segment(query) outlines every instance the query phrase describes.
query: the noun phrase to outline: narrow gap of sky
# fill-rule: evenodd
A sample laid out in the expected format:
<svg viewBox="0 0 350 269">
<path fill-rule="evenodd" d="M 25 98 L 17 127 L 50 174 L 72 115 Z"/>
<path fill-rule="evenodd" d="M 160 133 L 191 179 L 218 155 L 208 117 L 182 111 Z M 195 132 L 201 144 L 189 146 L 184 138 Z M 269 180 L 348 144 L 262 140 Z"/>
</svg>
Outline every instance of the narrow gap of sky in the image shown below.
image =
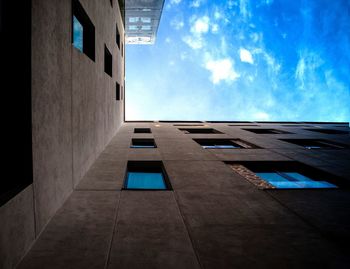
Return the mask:
<svg viewBox="0 0 350 269">
<path fill-rule="evenodd" d="M 183 0 L 166 0 L 155 45 L 126 45 L 126 120 L 259 120 L 282 121 L 350 121 L 350 0 L 296 0 L 292 1 L 272 0 L 229 0 L 222 1 L 200 0 L 187 1 Z"/>
</svg>

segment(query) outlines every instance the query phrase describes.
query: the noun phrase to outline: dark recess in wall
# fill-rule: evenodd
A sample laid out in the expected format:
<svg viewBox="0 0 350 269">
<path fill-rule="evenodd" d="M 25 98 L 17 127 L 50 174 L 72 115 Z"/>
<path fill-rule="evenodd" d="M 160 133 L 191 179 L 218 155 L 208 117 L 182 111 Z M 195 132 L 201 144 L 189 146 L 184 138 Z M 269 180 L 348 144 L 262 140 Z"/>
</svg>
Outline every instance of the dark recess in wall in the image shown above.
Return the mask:
<svg viewBox="0 0 350 269">
<path fill-rule="evenodd" d="M 31 0 L 25 1 L 19 5 L 17 1 L 7 0 L 0 0 L 0 28 L 1 78 L 2 100 L 4 100 L 1 106 L 3 110 L 2 129 L 3 145 L 2 150 L 3 158 L 3 168 L 0 184 L 0 207 L 33 182 L 32 163 L 32 141 L 31 118 Z"/>
</svg>

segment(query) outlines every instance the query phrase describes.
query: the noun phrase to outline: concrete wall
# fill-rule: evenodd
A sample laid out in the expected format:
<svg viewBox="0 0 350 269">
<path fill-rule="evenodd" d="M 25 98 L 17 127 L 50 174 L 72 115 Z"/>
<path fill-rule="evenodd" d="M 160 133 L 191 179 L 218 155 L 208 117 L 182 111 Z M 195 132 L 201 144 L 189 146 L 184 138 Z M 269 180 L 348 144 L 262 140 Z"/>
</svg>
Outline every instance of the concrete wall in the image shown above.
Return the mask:
<svg viewBox="0 0 350 269">
<path fill-rule="evenodd" d="M 124 61 L 116 43 L 116 25 L 118 24 L 122 42 L 124 33 L 118 2 L 113 0 L 113 8 L 108 0 L 80 0 L 82 5 L 95 27 L 95 62 L 72 46 L 71 31 L 72 0 L 33 0 L 32 5 L 32 135 L 33 157 L 33 184 L 17 195 L 0 209 L 1 228 L 0 241 L 0 268 L 13 268 L 24 254 L 52 217 L 64 202 L 123 122 L 123 100 L 116 101 L 115 84 L 117 80 L 123 87 L 124 75 Z M 104 73 L 104 44 L 106 44 L 113 56 L 113 78 Z"/>
<path fill-rule="evenodd" d="M 281 138 L 322 138 L 340 142 L 350 146 L 350 139 L 348 134 L 330 135 L 311 132 L 299 127 L 285 127 L 278 124 L 259 124 L 256 128 L 274 128 L 288 131 L 292 134 L 257 134 L 241 129 L 250 127 L 230 126 L 226 123 L 202 123 L 223 132 L 220 134 L 185 134 L 171 123 L 125 123 L 91 167 L 68 200 L 54 217 L 31 250 L 20 264 L 19 269 L 54 268 L 192 268 L 347 268 L 349 264 L 348 245 L 350 234 L 350 192 L 347 188 L 314 190 L 307 189 L 289 190 L 261 190 L 230 168 L 224 161 L 298 161 L 342 177 L 342 182 L 350 181 L 350 171 L 347 163 L 350 158 L 350 149 L 317 149 L 311 150 L 278 140 Z M 142 191 L 122 190 L 128 160 L 149 160 L 162 161 L 174 190 L 168 191 Z M 238 138 L 262 147 L 258 149 L 203 149 L 193 138 L 211 138 Z M 130 148 L 131 138 L 154 138 L 158 148 Z M 317 128 L 329 128 L 349 131 L 349 127 L 335 127 L 339 124 L 309 124 Z M 151 134 L 133 133 L 134 127 L 153 129 Z"/>
</svg>

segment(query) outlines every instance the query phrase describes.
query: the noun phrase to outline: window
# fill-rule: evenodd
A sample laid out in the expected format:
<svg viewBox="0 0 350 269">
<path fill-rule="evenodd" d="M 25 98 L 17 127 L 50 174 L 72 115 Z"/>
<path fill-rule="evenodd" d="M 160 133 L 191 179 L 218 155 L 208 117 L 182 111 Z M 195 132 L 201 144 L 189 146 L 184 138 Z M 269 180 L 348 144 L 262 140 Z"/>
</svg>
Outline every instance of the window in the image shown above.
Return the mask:
<svg viewBox="0 0 350 269">
<path fill-rule="evenodd" d="M 256 148 L 256 146 L 246 142 L 239 139 L 192 139 L 199 144 L 205 149 L 229 149 L 248 148 Z"/>
<path fill-rule="evenodd" d="M 81 23 L 79 21 L 74 15 L 73 17 L 73 43 L 74 47 L 83 52 L 83 27 Z"/>
<path fill-rule="evenodd" d="M 139 17 L 129 17 L 129 22 L 132 23 L 137 23 L 139 21 Z"/>
<path fill-rule="evenodd" d="M 93 24 L 89 18 L 87 14 L 78 0 L 73 0 L 72 5 L 73 12 L 72 17 L 72 43 L 74 47 L 88 56 L 91 60 L 95 61 L 95 28 Z"/>
<path fill-rule="evenodd" d="M 141 22 L 144 23 L 151 23 L 151 18 L 149 17 L 141 17 Z"/>
<path fill-rule="evenodd" d="M 105 73 L 106 73 L 110 76 L 112 77 L 112 55 L 106 46 L 105 44 L 104 55 L 104 69 Z"/>
<path fill-rule="evenodd" d="M 127 171 L 125 180 L 124 185 L 124 190 L 170 190 L 171 186 L 168 177 L 166 173 L 162 162 L 158 161 L 146 161 L 142 162 L 136 161 L 129 161 L 127 167 Z"/>
<path fill-rule="evenodd" d="M 110 3 L 113 8 L 113 0 L 110 0 Z"/>
<path fill-rule="evenodd" d="M 124 53 L 124 49 L 123 42 L 121 42 L 121 54 L 123 58 Z"/>
<path fill-rule="evenodd" d="M 134 131 L 134 133 L 151 133 L 151 129 L 149 128 L 135 128 Z"/>
<path fill-rule="evenodd" d="M 179 128 L 179 130 L 184 132 L 186 134 L 222 134 L 222 132 L 216 130 L 211 128 Z"/>
<path fill-rule="evenodd" d="M 157 147 L 155 143 L 154 139 L 132 139 L 131 148 L 155 148 Z"/>
<path fill-rule="evenodd" d="M 133 31 L 137 31 L 138 30 L 138 26 L 136 25 L 129 25 L 129 30 Z"/>
<path fill-rule="evenodd" d="M 258 134 L 291 134 L 290 132 L 282 131 L 283 130 L 271 129 L 255 129 L 251 128 L 253 129 L 242 129 L 244 130 Z"/>
<path fill-rule="evenodd" d="M 116 42 L 119 49 L 120 49 L 120 35 L 118 27 L 118 25 L 116 25 Z"/>
<path fill-rule="evenodd" d="M 322 139 L 280 139 L 280 140 L 300 146 L 301 146 L 307 149 L 335 149 L 346 148 L 346 146 L 342 144 L 331 141 L 326 140 Z"/>
<path fill-rule="evenodd" d="M 349 131 L 338 130 L 332 129 L 304 129 L 306 130 L 314 132 L 317 132 L 325 134 L 349 134 Z"/>
<path fill-rule="evenodd" d="M 116 83 L 116 99 L 118 102 L 121 98 L 120 99 L 121 95 L 120 85 L 117 81 Z"/>
<path fill-rule="evenodd" d="M 150 31 L 151 30 L 151 26 L 149 25 L 142 25 L 141 28 L 141 30 Z"/>
<path fill-rule="evenodd" d="M 316 189 L 329 188 L 334 189 L 347 183 L 340 178 L 309 166 L 296 162 L 269 162 L 261 161 L 259 162 L 238 162 L 229 164 L 234 171 L 242 176 L 253 184 L 262 189 Z"/>
<path fill-rule="evenodd" d="M 124 93 L 124 88 L 125 87 L 121 86 L 121 99 L 123 99 Z"/>
<path fill-rule="evenodd" d="M 255 173 L 260 177 L 272 185 L 277 188 L 337 188 L 337 186 L 333 184 L 326 181 L 319 180 L 315 180 L 300 173 L 288 171 L 284 172 L 280 171 L 272 171 L 268 172 L 261 172 Z"/>
</svg>

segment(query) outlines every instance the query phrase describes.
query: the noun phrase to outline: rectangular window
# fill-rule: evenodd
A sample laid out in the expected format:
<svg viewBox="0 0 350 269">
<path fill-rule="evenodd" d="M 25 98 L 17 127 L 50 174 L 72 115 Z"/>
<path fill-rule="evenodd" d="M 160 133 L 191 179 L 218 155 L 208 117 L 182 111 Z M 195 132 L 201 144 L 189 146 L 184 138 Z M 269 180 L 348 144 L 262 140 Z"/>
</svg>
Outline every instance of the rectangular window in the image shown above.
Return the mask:
<svg viewBox="0 0 350 269">
<path fill-rule="evenodd" d="M 151 18 L 149 17 L 141 17 L 141 22 L 144 23 L 151 23 Z"/>
<path fill-rule="evenodd" d="M 112 77 L 112 55 L 106 46 L 105 44 L 104 53 L 104 69 L 105 73 L 106 73 L 110 76 Z"/>
<path fill-rule="evenodd" d="M 149 128 L 134 128 L 134 133 L 151 133 L 151 129 Z"/>
<path fill-rule="evenodd" d="M 258 148 L 254 145 L 239 139 L 192 139 L 199 144 L 205 149 L 230 149 L 249 148 Z"/>
<path fill-rule="evenodd" d="M 152 30 L 151 29 L 151 25 L 142 25 L 141 28 L 141 30 L 148 31 Z"/>
<path fill-rule="evenodd" d="M 279 140 L 283 141 L 297 145 L 303 147 L 307 149 L 337 149 L 346 148 L 346 145 L 345 145 L 331 141 L 326 140 L 322 139 L 281 139 Z"/>
<path fill-rule="evenodd" d="M 83 27 L 81 23 L 79 21 L 74 15 L 73 17 L 73 43 L 74 47 L 83 52 Z"/>
<path fill-rule="evenodd" d="M 142 161 L 144 162 L 136 161 L 129 161 L 127 167 L 127 171 L 125 180 L 124 185 L 124 190 L 171 190 L 171 186 L 167 175 L 162 162 L 160 161 Z"/>
<path fill-rule="evenodd" d="M 78 0 L 72 0 L 72 11 L 73 9 L 72 18 L 72 42 L 73 46 L 88 56 L 91 60 L 95 61 L 95 28 L 93 24 L 87 14 Z"/>
<path fill-rule="evenodd" d="M 155 148 L 157 147 L 155 143 L 154 139 L 132 139 L 131 148 Z"/>
<path fill-rule="evenodd" d="M 212 128 L 179 128 L 179 130 L 184 132 L 186 134 L 221 134 L 223 133 L 219 131 Z"/>
<path fill-rule="evenodd" d="M 121 100 L 123 100 L 124 96 L 124 88 L 125 87 L 121 86 Z"/>
<path fill-rule="evenodd" d="M 325 134 L 349 134 L 349 131 L 338 130 L 332 129 L 303 129 L 306 130 L 314 132 L 317 132 Z"/>
<path fill-rule="evenodd" d="M 312 179 L 300 173 L 296 172 L 291 172 L 285 171 L 287 172 L 277 171 L 271 171 L 269 172 L 257 172 L 256 175 L 260 177 L 264 180 L 268 182 L 275 187 L 280 189 L 289 188 L 337 188 L 337 186 L 333 184 L 326 181 L 322 181 Z"/>
<path fill-rule="evenodd" d="M 249 129 L 241 129 L 244 130 L 258 134 L 291 134 L 290 132 L 282 131 L 283 130 L 271 129 L 260 129 L 256 128 L 256 129 L 251 128 Z"/>
<path fill-rule="evenodd" d="M 120 49 L 120 41 L 121 43 L 120 37 L 120 33 L 118 27 L 118 25 L 116 25 L 116 43 L 119 49 Z"/>
<path fill-rule="evenodd" d="M 110 3 L 113 8 L 113 0 L 110 0 Z"/>
<path fill-rule="evenodd" d="M 120 89 L 120 85 L 117 81 L 116 84 L 116 100 L 119 101 L 121 96 L 120 95 L 121 90 Z"/>
<path fill-rule="evenodd" d="M 251 161 L 253 162 L 240 162 L 229 164 L 233 170 L 258 187 L 264 189 L 305 189 L 338 188 L 338 186 L 344 186 L 345 182 L 342 182 L 342 179 L 317 169 L 297 162 L 267 162 L 263 161 L 257 162 Z"/>
</svg>

